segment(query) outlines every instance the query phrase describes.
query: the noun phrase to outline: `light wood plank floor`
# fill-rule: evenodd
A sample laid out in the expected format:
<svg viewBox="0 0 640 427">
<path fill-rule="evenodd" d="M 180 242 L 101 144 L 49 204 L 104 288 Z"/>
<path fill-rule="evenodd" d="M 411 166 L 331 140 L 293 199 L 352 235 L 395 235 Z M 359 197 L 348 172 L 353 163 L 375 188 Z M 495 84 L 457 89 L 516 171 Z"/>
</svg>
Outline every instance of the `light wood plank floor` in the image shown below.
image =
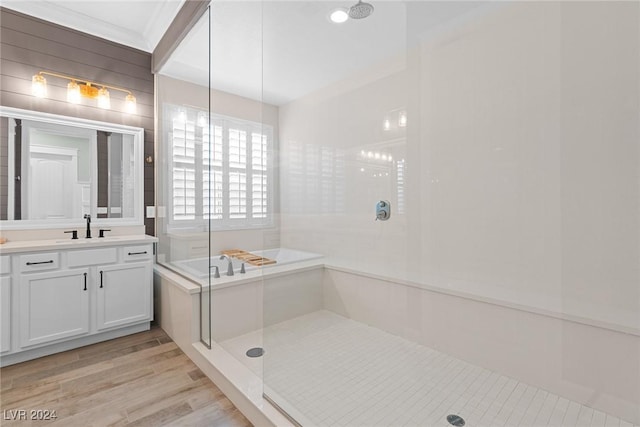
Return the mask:
<svg viewBox="0 0 640 427">
<path fill-rule="evenodd" d="M 49 356 L 0 369 L 0 425 L 5 426 L 124 426 L 193 426 L 222 427 L 251 426 L 248 421 L 221 392 L 193 363 L 160 328 L 154 327 L 149 331 Z M 57 419 L 48 421 L 30 420 L 30 410 L 55 411 Z M 10 420 L 15 410 L 26 410 L 27 420 Z"/>
</svg>

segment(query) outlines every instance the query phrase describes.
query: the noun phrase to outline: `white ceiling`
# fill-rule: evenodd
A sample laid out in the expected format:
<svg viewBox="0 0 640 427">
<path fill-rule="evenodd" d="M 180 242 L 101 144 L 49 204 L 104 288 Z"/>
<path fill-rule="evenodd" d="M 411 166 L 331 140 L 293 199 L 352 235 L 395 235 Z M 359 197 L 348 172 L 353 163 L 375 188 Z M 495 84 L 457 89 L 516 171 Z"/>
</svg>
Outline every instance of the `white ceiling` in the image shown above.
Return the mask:
<svg viewBox="0 0 640 427">
<path fill-rule="evenodd" d="M 350 20 L 343 24 L 330 23 L 328 14 L 337 7 L 349 7 L 356 0 L 334 1 L 254 1 L 220 0 L 212 3 L 211 14 L 211 86 L 217 89 L 276 105 L 281 105 L 332 83 L 353 75 L 386 59 L 402 55 L 413 40 L 423 37 L 438 28 L 478 9 L 484 3 L 477 1 L 371 1 L 376 10 L 370 17 L 360 20 Z M 162 73 L 183 80 L 194 82 L 204 86 L 208 86 L 209 42 L 209 26 L 204 18 L 183 42 L 163 69 Z"/>
<path fill-rule="evenodd" d="M 34 0 L 2 0 L 2 6 L 19 12 L 129 46 L 151 53 L 181 7 L 185 0 Z"/>
<path fill-rule="evenodd" d="M 425 37 L 442 27 L 479 11 L 486 3 L 477 0 L 469 1 L 368 0 L 376 9 L 367 19 L 348 21 L 342 24 L 330 23 L 328 14 L 337 7 L 349 7 L 357 0 L 266 0 L 262 1 L 230 0 L 214 0 L 211 9 L 211 31 L 209 35 L 208 17 L 204 17 L 181 44 L 162 70 L 163 74 L 205 86 L 209 84 L 209 60 L 211 56 L 211 84 L 213 88 L 276 105 L 281 105 L 342 79 L 353 76 L 379 62 L 403 54 L 416 39 Z M 36 17 L 146 51 L 152 52 L 185 0 L 2 0 L 2 6 Z"/>
</svg>

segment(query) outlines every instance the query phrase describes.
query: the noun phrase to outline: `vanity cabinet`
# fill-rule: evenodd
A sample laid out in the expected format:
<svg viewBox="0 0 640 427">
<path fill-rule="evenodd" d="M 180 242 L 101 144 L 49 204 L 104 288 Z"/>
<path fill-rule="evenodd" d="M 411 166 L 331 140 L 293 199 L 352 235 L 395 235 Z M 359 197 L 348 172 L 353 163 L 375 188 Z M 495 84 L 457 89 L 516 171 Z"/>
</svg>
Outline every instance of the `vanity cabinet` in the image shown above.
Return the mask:
<svg viewBox="0 0 640 427">
<path fill-rule="evenodd" d="M 148 329 L 153 316 L 153 244 L 154 238 L 142 238 L 127 244 L 117 244 L 117 240 L 71 243 L 64 249 L 22 253 L 0 256 L 3 267 L 0 276 L 0 288 L 2 347 L 2 357 L 0 361 L 3 366 Z"/>
<path fill-rule="evenodd" d="M 144 262 L 138 262 L 121 266 L 102 266 L 98 268 L 97 307 L 97 329 L 102 330 L 151 319 L 151 310 L 152 298 L 150 284 L 152 280 L 152 267 L 150 263 Z"/>
<path fill-rule="evenodd" d="M 8 352 L 11 348 L 11 275 L 11 256 L 0 256 L 0 353 Z"/>
<path fill-rule="evenodd" d="M 90 329 L 89 306 L 90 299 L 88 281 L 89 270 L 85 268 L 42 273 L 28 274 L 21 274 L 19 294 L 20 298 L 19 310 L 20 315 L 20 347 L 26 347 L 58 340 L 88 334 Z"/>
</svg>

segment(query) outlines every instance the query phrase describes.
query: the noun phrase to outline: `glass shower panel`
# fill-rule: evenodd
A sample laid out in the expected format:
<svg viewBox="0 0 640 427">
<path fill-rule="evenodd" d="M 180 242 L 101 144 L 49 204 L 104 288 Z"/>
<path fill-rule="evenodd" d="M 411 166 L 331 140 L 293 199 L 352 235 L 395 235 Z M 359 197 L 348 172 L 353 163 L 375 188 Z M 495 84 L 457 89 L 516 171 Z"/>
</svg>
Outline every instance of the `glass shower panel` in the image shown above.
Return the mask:
<svg viewBox="0 0 640 427">
<path fill-rule="evenodd" d="M 266 2 L 263 7 L 264 81 L 265 101 L 279 105 L 280 247 L 321 256 L 319 262 L 292 263 L 284 275 L 264 278 L 264 396 L 302 425 L 373 425 L 378 410 L 389 404 L 379 389 L 387 383 L 375 380 L 392 374 L 384 371 L 396 355 L 389 347 L 405 348 L 397 342 L 404 315 L 413 301 L 409 288 L 393 289 L 386 284 L 390 280 L 405 282 L 417 253 L 410 245 L 408 226 L 415 201 L 408 198 L 413 170 L 410 141 L 413 123 L 411 97 L 415 89 L 411 80 L 407 34 L 407 6 L 401 2 L 373 2 L 374 12 L 367 17 L 334 24 L 330 14 L 351 5 L 341 2 L 314 1 Z M 376 205 L 391 209 L 388 218 L 377 218 Z M 405 367 L 417 364 L 417 358 L 397 359 Z M 376 313 L 379 304 L 386 308 Z"/>
<path fill-rule="evenodd" d="M 264 253 L 264 249 L 277 248 L 279 235 L 275 213 L 274 152 L 277 146 L 278 115 L 276 106 L 263 103 L 263 90 L 262 1 L 231 1 L 211 2 L 211 114 L 213 142 L 211 150 L 211 248 L 213 254 L 227 254 L 234 267 L 234 276 L 228 277 L 228 260 L 221 260 L 220 279 L 212 279 L 211 322 L 212 340 L 233 357 L 245 364 L 254 379 L 262 379 L 262 366 L 260 357 L 249 357 L 259 353 L 262 346 L 262 302 L 263 298 L 262 263 L 274 259 L 273 255 Z M 261 380 L 248 387 L 261 394 Z M 270 240 L 274 240 L 270 246 L 264 246 Z"/>
<path fill-rule="evenodd" d="M 157 262 L 173 270 L 199 286 L 200 320 L 200 341 L 211 347 L 211 296 L 210 289 L 211 255 L 209 237 L 212 198 L 209 190 L 212 185 L 210 156 L 212 143 L 210 120 L 210 91 L 209 84 L 210 68 L 209 53 L 210 16 L 208 8 L 155 77 L 158 103 L 157 109 L 156 180 L 156 202 L 158 207 L 156 218 L 156 234 L 158 238 Z"/>
<path fill-rule="evenodd" d="M 323 256 L 282 267 L 272 276 L 264 269 L 263 373 L 265 397 L 302 425 L 581 425 L 623 425 L 640 424 L 640 133 L 640 5 L 636 2 L 526 2 L 372 1 L 373 9 L 361 4 L 344 23 L 331 23 L 332 12 L 353 12 L 347 2 L 267 2 L 262 3 L 263 101 L 278 106 L 278 219 L 281 251 Z M 390 218 L 376 220 L 379 202 L 390 208 Z"/>
</svg>

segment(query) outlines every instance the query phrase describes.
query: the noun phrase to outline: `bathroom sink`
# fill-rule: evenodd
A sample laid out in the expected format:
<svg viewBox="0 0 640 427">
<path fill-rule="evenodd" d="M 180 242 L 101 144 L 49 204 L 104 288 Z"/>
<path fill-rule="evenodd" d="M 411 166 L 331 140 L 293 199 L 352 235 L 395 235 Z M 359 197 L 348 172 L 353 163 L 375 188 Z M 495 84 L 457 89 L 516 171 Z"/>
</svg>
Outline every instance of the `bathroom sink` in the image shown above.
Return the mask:
<svg viewBox="0 0 640 427">
<path fill-rule="evenodd" d="M 60 244 L 74 244 L 95 243 L 106 242 L 121 241 L 128 240 L 134 238 L 138 238 L 139 236 L 120 235 L 122 236 L 106 236 L 102 238 L 95 237 L 88 239 L 81 237 L 77 240 L 71 239 L 55 240 L 55 243 Z"/>
<path fill-rule="evenodd" d="M 88 239 L 84 238 L 80 238 L 76 240 L 72 239 L 56 240 L 55 243 L 64 243 L 79 244 L 92 242 L 97 243 L 104 241 L 113 241 L 125 239 L 129 236 L 111 236 L 113 237 L 95 238 Z"/>
</svg>

